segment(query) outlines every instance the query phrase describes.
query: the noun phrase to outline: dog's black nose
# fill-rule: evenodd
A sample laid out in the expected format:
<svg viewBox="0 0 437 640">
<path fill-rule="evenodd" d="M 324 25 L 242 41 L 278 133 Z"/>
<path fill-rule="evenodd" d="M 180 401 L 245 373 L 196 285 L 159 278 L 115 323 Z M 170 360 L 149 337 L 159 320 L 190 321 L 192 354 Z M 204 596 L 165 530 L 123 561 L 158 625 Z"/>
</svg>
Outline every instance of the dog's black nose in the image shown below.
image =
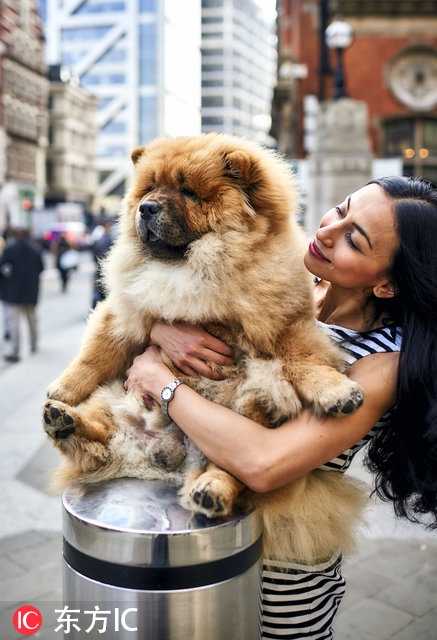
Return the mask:
<svg viewBox="0 0 437 640">
<path fill-rule="evenodd" d="M 151 201 L 145 201 L 147 202 L 143 202 L 139 207 L 139 210 L 142 218 L 146 218 L 155 215 L 159 212 L 161 207 L 158 203 Z"/>
</svg>

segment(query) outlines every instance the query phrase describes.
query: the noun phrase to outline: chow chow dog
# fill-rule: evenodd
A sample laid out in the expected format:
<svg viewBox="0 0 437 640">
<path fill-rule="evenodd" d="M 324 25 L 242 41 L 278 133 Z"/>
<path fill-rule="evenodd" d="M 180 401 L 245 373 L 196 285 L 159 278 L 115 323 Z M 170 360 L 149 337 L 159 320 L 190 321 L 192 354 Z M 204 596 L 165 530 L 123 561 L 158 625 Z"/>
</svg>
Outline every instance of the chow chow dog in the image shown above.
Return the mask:
<svg viewBox="0 0 437 640">
<path fill-rule="evenodd" d="M 72 482 L 93 482 L 121 476 L 162 479 L 181 485 L 181 503 L 209 517 L 226 516 L 237 506 L 261 508 L 264 516 L 265 555 L 310 562 L 350 548 L 365 494 L 354 481 L 337 472 L 316 470 L 278 490 L 261 495 L 250 491 L 232 476 L 208 462 L 170 419 L 165 418 L 158 404 L 153 407 L 123 388 L 125 371 L 149 343 L 152 324 L 157 319 L 170 323 L 210 324 L 219 325 L 216 335 L 234 347 L 236 365 L 221 368 L 223 381 L 187 377 L 173 367 L 174 375 L 204 396 L 252 418 L 272 429 L 307 406 L 317 414 L 333 413 L 339 415 L 355 411 L 364 399 L 359 386 L 344 375 L 343 357 L 314 319 L 311 278 L 302 263 L 307 240 L 296 221 L 298 193 L 289 165 L 274 152 L 249 141 L 222 134 L 207 134 L 198 136 L 156 140 L 131 152 L 135 175 L 120 217 L 120 233 L 103 266 L 107 298 L 91 313 L 80 354 L 50 387 L 43 411 L 44 429 L 65 457 L 58 475 L 59 486 Z"/>
</svg>

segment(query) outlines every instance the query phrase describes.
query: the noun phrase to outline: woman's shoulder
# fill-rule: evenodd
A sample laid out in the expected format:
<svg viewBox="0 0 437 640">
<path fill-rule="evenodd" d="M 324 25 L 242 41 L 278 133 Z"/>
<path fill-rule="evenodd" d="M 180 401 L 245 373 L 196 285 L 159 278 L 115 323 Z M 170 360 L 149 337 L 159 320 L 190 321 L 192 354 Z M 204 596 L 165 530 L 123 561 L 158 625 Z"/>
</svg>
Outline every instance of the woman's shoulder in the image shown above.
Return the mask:
<svg viewBox="0 0 437 640">
<path fill-rule="evenodd" d="M 393 324 L 389 324 L 371 329 L 367 331 L 358 331 L 335 325 L 329 325 L 319 322 L 319 325 L 327 332 L 331 339 L 338 343 L 350 357 L 346 359 L 350 362 L 368 355 L 379 353 L 388 353 L 400 351 L 402 340 L 402 328 Z"/>
</svg>

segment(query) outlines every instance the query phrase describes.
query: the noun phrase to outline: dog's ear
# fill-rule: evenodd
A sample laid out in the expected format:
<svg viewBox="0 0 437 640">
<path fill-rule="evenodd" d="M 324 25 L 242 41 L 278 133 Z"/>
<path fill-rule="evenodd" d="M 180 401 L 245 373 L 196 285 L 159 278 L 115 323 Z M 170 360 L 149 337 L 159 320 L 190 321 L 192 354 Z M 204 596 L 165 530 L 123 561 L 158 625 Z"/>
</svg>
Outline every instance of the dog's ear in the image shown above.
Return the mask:
<svg viewBox="0 0 437 640">
<path fill-rule="evenodd" d="M 248 183 L 252 180 L 250 180 L 253 164 L 252 160 L 248 154 L 241 150 L 234 150 L 224 154 L 223 158 L 224 160 L 224 173 L 229 177 L 234 177 Z"/>
<path fill-rule="evenodd" d="M 134 164 L 136 164 L 141 156 L 142 156 L 146 149 L 146 147 L 142 146 L 135 148 L 131 153 L 131 159 Z"/>
<path fill-rule="evenodd" d="M 250 194 L 256 189 L 260 182 L 261 177 L 257 161 L 249 154 L 242 150 L 237 149 L 224 154 L 224 175 L 238 181 L 241 187 L 246 193 Z"/>
</svg>

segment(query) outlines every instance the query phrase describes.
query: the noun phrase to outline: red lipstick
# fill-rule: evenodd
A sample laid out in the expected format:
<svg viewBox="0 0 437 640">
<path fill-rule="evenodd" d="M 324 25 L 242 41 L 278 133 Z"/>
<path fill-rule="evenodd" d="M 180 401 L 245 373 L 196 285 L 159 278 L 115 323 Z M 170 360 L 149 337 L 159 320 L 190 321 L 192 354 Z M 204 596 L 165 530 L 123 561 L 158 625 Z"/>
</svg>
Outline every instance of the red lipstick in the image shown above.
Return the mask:
<svg viewBox="0 0 437 640">
<path fill-rule="evenodd" d="M 329 261 L 323 254 L 316 245 L 314 241 L 312 241 L 309 245 L 309 253 L 317 259 L 330 262 Z"/>
</svg>

